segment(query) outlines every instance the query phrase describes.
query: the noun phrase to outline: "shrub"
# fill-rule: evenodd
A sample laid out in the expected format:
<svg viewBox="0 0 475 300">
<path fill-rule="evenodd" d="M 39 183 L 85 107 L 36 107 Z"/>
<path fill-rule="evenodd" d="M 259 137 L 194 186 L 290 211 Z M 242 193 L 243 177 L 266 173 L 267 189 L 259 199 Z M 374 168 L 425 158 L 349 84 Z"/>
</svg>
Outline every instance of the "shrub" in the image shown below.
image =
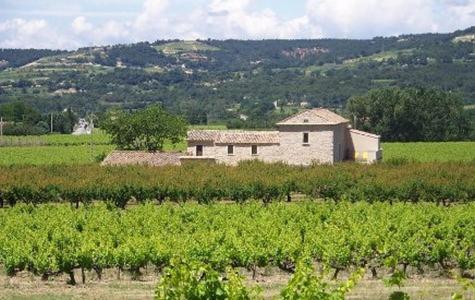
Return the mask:
<svg viewBox="0 0 475 300">
<path fill-rule="evenodd" d="M 296 271 L 290 280 L 288 284 L 281 293 L 282 298 L 286 300 L 301 299 L 308 300 L 313 299 L 330 300 L 337 300 L 344 299 L 345 295 L 351 290 L 364 275 L 364 269 L 360 269 L 352 274 L 350 278 L 342 284 L 335 288 L 331 288 L 329 284 L 324 281 L 323 276 L 315 271 L 313 267 L 310 259 L 303 259 L 298 262 Z"/>
<path fill-rule="evenodd" d="M 189 262 L 183 259 L 173 258 L 169 266 L 165 269 L 162 277 L 155 291 L 155 299 L 227 299 L 244 300 L 249 299 L 257 292 L 253 290 L 249 290 L 244 286 L 242 277 L 238 275 L 235 271 L 228 269 L 225 277 L 219 272 L 206 264 L 195 262 Z"/>
</svg>

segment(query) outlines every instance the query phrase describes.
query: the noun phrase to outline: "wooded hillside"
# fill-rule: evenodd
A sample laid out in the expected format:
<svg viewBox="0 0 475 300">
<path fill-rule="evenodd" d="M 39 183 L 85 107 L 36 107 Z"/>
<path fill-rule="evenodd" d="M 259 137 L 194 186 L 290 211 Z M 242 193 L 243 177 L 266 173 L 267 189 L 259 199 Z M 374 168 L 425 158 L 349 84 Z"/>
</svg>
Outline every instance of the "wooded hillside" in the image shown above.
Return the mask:
<svg viewBox="0 0 475 300">
<path fill-rule="evenodd" d="M 349 97 L 365 94 L 370 89 L 396 86 L 401 87 L 409 86 L 440 89 L 460 93 L 466 104 L 475 104 L 475 45 L 472 40 L 462 38 L 475 32 L 475 26 L 465 30 L 444 34 L 423 34 L 392 37 L 376 37 L 370 40 L 343 40 L 331 39 L 309 40 L 264 40 L 260 41 L 218 40 L 185 41 L 171 40 L 112 46 L 83 48 L 73 51 L 25 50 L 0 50 L 0 103 L 22 100 L 43 112 L 59 111 L 70 107 L 80 116 L 88 112 L 101 112 L 115 105 L 133 109 L 160 102 L 171 112 L 185 116 L 191 124 L 216 123 L 226 123 L 233 127 L 269 127 L 277 120 L 306 106 L 342 108 Z"/>
</svg>

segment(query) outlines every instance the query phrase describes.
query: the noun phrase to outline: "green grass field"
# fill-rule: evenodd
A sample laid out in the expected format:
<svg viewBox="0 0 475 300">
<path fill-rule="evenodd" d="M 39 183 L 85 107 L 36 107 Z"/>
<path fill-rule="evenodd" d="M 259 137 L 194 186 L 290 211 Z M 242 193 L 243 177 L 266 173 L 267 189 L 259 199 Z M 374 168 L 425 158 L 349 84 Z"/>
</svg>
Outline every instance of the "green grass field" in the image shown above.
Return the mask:
<svg viewBox="0 0 475 300">
<path fill-rule="evenodd" d="M 104 153 L 106 154 L 113 150 L 115 146 L 109 145 L 97 145 L 93 146 L 83 145 L 78 145 L 74 146 L 49 146 L 7 147 L 0 147 L 0 165 L 34 165 L 57 164 L 84 164 L 96 162 L 96 158 Z"/>
<path fill-rule="evenodd" d="M 108 135 L 104 133 L 97 129 L 92 135 L 78 135 L 78 136 L 66 134 L 50 134 L 38 136 L 4 136 L 0 137 L 0 147 L 4 147 L 25 146 L 63 146 L 86 145 L 90 144 L 101 145 L 110 144 L 110 139 Z"/>
<path fill-rule="evenodd" d="M 380 62 L 396 58 L 400 55 L 406 55 L 410 54 L 415 50 L 411 49 L 407 49 L 403 50 L 396 50 L 386 51 L 363 57 L 360 57 L 352 59 L 348 59 L 339 64 L 333 63 L 326 63 L 322 65 L 313 65 L 303 68 L 296 67 L 286 68 L 286 70 L 304 70 L 307 75 L 313 72 L 320 72 L 324 74 L 331 70 L 338 70 L 348 68 L 355 68 L 360 65 L 372 62 Z M 273 70 L 278 70 L 277 68 Z"/>
<path fill-rule="evenodd" d="M 414 49 L 406 49 L 402 50 L 396 50 L 386 51 L 367 56 L 353 59 L 349 59 L 344 61 L 344 64 L 349 65 L 354 67 L 355 66 L 361 63 L 366 63 L 375 61 L 376 62 L 381 62 L 393 58 L 391 59 L 395 59 L 400 55 L 410 55 L 413 51 L 414 53 Z"/>
<path fill-rule="evenodd" d="M 423 162 L 440 161 L 442 162 L 447 161 L 475 161 L 475 142 L 417 142 L 413 143 L 382 143 L 383 153 L 383 161 L 387 161 L 397 159 L 403 159 L 411 161 L 411 160 Z"/>
</svg>

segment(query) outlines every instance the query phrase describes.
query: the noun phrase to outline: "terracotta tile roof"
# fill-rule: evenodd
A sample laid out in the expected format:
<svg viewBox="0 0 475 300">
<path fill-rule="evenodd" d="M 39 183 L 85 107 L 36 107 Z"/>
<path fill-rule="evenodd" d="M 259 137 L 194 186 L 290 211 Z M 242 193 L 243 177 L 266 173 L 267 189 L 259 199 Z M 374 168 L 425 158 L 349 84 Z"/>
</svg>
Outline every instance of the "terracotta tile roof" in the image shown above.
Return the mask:
<svg viewBox="0 0 475 300">
<path fill-rule="evenodd" d="M 215 140 L 218 132 L 217 130 L 191 130 L 193 131 L 188 131 L 187 140 L 190 141 L 207 141 L 211 142 Z"/>
<path fill-rule="evenodd" d="M 337 114 L 327 109 L 321 108 L 315 108 L 317 109 L 306 110 L 295 115 L 293 115 L 277 123 L 277 125 L 333 125 L 350 122 L 348 120 Z"/>
<path fill-rule="evenodd" d="M 170 153 L 156 152 L 134 151 L 114 151 L 108 155 L 100 165 L 106 166 L 121 165 L 142 165 L 157 166 L 176 165 L 180 165 L 180 157 L 183 153 Z"/>
<path fill-rule="evenodd" d="M 279 131 L 243 131 L 221 130 L 195 130 L 188 132 L 188 141 L 199 142 L 211 141 L 217 144 L 279 144 Z"/>
<path fill-rule="evenodd" d="M 350 129 L 350 132 L 353 133 L 366 136 L 374 138 L 380 138 L 380 135 L 378 135 L 362 131 L 354 129 Z"/>
</svg>

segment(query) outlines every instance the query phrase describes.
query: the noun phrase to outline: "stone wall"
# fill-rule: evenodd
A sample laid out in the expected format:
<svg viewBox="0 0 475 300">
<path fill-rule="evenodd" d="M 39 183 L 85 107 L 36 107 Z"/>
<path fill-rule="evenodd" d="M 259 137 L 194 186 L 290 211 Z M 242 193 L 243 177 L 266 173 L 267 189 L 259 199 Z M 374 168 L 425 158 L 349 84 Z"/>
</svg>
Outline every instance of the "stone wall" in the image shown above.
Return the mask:
<svg viewBox="0 0 475 300">
<path fill-rule="evenodd" d="M 309 165 L 313 163 L 332 163 L 354 158 L 356 152 L 366 152 L 365 156 L 370 160 L 374 160 L 380 155 L 379 148 L 379 137 L 377 138 L 373 135 L 352 134 L 348 128 L 348 123 L 344 123 L 336 125 L 283 125 L 279 126 L 279 135 L 280 145 L 274 144 L 258 144 L 258 155 L 252 155 L 251 150 L 251 144 L 234 144 L 234 154 L 228 155 L 228 144 L 215 144 L 211 142 L 203 143 L 189 143 L 188 148 L 188 154 L 196 156 L 196 145 L 203 145 L 203 157 L 215 158 L 216 162 L 231 165 L 236 165 L 239 161 L 257 159 L 266 162 L 282 162 L 295 165 Z M 309 143 L 303 143 L 303 133 L 309 133 Z"/>
<path fill-rule="evenodd" d="M 214 148 L 216 162 L 220 163 L 224 163 L 230 165 L 236 165 L 239 161 L 248 160 L 252 160 L 257 159 L 266 162 L 276 162 L 282 160 L 279 156 L 279 145 L 271 145 L 261 144 L 257 145 L 257 155 L 252 155 L 251 150 L 252 144 L 240 144 L 234 145 L 234 153 L 230 155 L 228 153 L 228 145 L 221 144 L 223 145 L 216 145 Z"/>
<path fill-rule="evenodd" d="M 347 159 L 348 147 L 347 130 L 348 132 L 348 123 L 343 123 L 334 126 L 334 138 L 333 142 L 334 148 L 333 154 L 334 152 L 334 162 L 339 162 L 344 160 Z"/>
<path fill-rule="evenodd" d="M 279 155 L 283 161 L 290 164 L 303 165 L 309 165 L 313 163 L 334 163 L 334 157 L 333 151 L 334 147 L 334 136 L 335 126 L 325 125 L 315 125 L 289 126 L 283 125 L 279 127 L 279 134 L 280 140 Z M 306 144 L 303 143 L 303 133 L 305 132 L 309 134 L 309 142 Z"/>
<path fill-rule="evenodd" d="M 212 157 L 214 154 L 214 143 L 212 142 L 199 142 L 201 143 L 188 142 L 187 150 L 187 154 L 192 156 L 196 156 L 196 146 L 198 145 L 202 145 L 203 147 L 203 156 L 206 157 Z"/>
</svg>

